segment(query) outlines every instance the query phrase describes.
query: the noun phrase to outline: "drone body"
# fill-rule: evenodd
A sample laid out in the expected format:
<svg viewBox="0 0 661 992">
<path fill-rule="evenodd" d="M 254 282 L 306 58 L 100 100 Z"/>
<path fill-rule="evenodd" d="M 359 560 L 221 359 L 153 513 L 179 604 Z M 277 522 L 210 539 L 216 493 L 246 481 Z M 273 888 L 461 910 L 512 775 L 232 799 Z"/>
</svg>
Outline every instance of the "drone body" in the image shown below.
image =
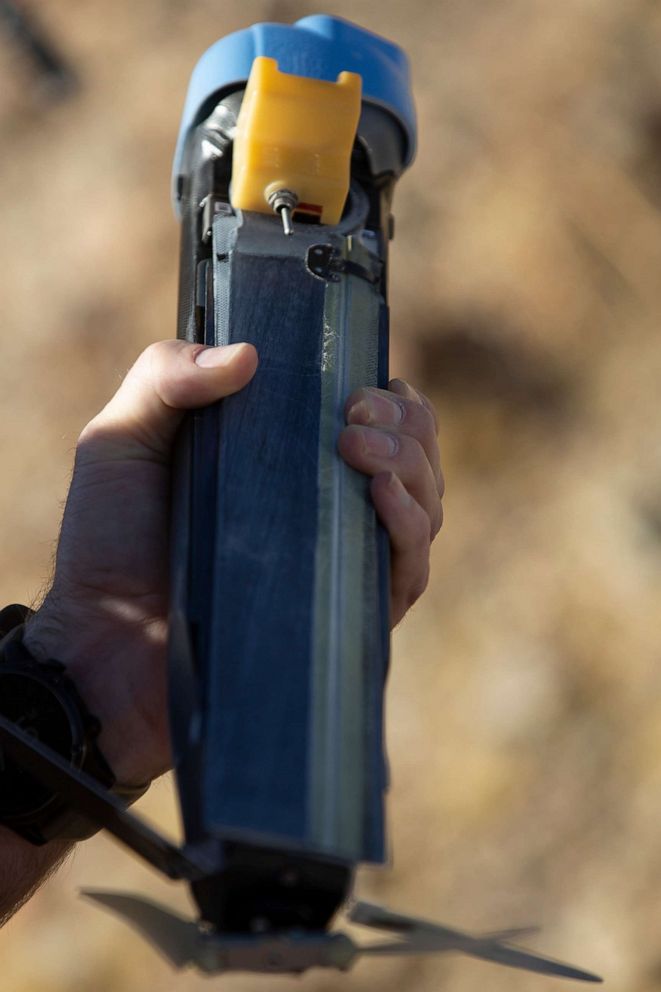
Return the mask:
<svg viewBox="0 0 661 992">
<path fill-rule="evenodd" d="M 193 79 L 175 165 L 176 205 L 182 224 L 179 336 L 203 344 L 254 343 L 260 359 L 256 376 L 242 392 L 191 417 L 181 442 L 175 490 L 171 659 L 171 720 L 174 754 L 187 841 L 215 845 L 218 873 L 194 888 L 204 918 L 223 930 L 324 927 L 348 895 L 354 865 L 385 859 L 382 711 L 388 656 L 388 548 L 368 495 L 367 480 L 343 463 L 336 450 L 346 397 L 361 385 L 387 385 L 386 257 L 392 188 L 412 150 L 395 108 L 382 106 L 386 91 L 373 66 L 373 96 L 361 84 L 356 65 L 380 61 L 382 75 L 406 65 L 396 47 L 342 21 L 315 16 L 293 26 L 265 25 L 221 40 L 201 61 L 215 66 L 210 95 Z M 238 45 L 241 69 L 232 61 Z"/>
</svg>

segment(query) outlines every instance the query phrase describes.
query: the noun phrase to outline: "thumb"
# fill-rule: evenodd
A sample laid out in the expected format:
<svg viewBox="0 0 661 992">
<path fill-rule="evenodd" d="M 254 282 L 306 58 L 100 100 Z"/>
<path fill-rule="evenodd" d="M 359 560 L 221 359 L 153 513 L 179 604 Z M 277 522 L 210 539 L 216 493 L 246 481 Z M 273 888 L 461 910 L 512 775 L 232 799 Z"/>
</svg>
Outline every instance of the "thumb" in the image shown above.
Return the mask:
<svg viewBox="0 0 661 992">
<path fill-rule="evenodd" d="M 242 343 L 216 347 L 207 347 L 178 340 L 166 340 L 150 345 L 139 357 L 126 376 L 117 392 L 105 407 L 84 429 L 79 439 L 79 453 L 92 459 L 146 458 L 164 460 L 169 456 L 170 447 L 185 410 L 205 406 L 238 391 L 250 381 L 257 368 L 257 352 L 252 344 Z"/>
</svg>

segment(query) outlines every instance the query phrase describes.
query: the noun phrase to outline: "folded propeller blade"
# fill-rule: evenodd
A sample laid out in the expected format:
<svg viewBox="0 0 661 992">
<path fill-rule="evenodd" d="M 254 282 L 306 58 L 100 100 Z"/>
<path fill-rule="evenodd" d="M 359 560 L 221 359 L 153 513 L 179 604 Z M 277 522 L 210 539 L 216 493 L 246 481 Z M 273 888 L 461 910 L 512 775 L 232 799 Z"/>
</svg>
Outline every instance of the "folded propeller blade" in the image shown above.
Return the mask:
<svg viewBox="0 0 661 992">
<path fill-rule="evenodd" d="M 590 982 L 602 982 L 601 978 L 591 973 L 523 949 L 507 942 L 509 938 L 531 932 L 531 928 L 510 929 L 487 935 L 478 936 L 411 917 L 402 916 L 369 904 L 357 903 L 350 908 L 348 915 L 352 922 L 399 934 L 397 939 L 380 943 L 360 945 L 343 933 L 231 935 L 202 930 L 197 923 L 188 920 L 153 902 L 132 895 L 114 892 L 86 891 L 85 896 L 126 920 L 145 937 L 178 969 L 192 963 L 208 973 L 227 971 L 265 971 L 301 973 L 312 967 L 333 967 L 346 969 L 360 956 L 389 956 L 458 952 L 490 962 L 537 973 Z"/>
<path fill-rule="evenodd" d="M 483 941 L 478 938 L 471 938 L 464 934 L 459 934 L 461 941 L 452 946 L 445 942 L 435 945 L 432 940 L 424 941 L 398 941 L 359 947 L 359 953 L 374 956 L 387 956 L 457 952 L 491 962 L 527 971 L 593 983 L 600 983 L 604 979 L 594 974 L 553 959 L 547 958 L 519 948 L 492 940 Z"/>
<path fill-rule="evenodd" d="M 348 917 L 351 922 L 400 934 L 402 939 L 359 947 L 360 953 L 376 956 L 383 956 L 451 952 L 458 952 L 487 961 L 537 973 L 596 983 L 603 981 L 597 975 L 561 962 L 531 952 L 508 943 L 509 939 L 533 932 L 537 928 L 516 928 L 485 935 L 475 935 L 442 926 L 429 921 L 397 914 L 372 904 L 357 902 L 349 908 Z"/>
<path fill-rule="evenodd" d="M 523 937 L 532 936 L 540 932 L 540 927 L 536 926 L 526 926 L 528 927 L 511 928 L 498 931 L 494 931 L 484 932 L 477 935 L 481 940 L 510 941 Z"/>
<path fill-rule="evenodd" d="M 175 968 L 183 968 L 189 964 L 197 964 L 200 953 L 200 933 L 197 924 L 180 916 L 149 900 L 123 893 L 94 890 L 83 890 L 81 894 L 86 898 L 109 910 L 129 923 L 156 947 Z"/>
</svg>

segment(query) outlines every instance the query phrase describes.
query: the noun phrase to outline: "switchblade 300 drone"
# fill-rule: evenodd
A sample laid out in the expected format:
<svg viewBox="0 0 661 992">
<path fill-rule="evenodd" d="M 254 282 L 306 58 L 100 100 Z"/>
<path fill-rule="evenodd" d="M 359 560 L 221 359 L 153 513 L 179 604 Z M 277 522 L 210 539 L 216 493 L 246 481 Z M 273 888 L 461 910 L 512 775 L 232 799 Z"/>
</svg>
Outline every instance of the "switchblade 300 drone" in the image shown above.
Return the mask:
<svg viewBox="0 0 661 992">
<path fill-rule="evenodd" d="M 172 747 L 185 835 L 180 849 L 155 832 L 96 780 L 2 716 L 0 739 L 18 764 L 162 872 L 189 884 L 201 917 L 195 923 L 134 895 L 90 892 L 88 898 L 130 921 L 178 968 L 192 963 L 207 973 L 234 971 L 301 973 L 313 967 L 348 969 L 358 957 L 457 952 L 533 972 L 593 982 L 599 977 L 514 946 L 531 928 L 472 935 L 349 899 L 356 866 L 385 862 L 384 795 L 388 783 L 381 716 L 389 656 L 388 539 L 376 520 L 365 479 L 345 465 L 335 450 L 346 398 L 356 387 L 388 385 L 387 248 L 394 231 L 391 204 L 395 182 L 414 156 L 416 132 L 407 58 L 396 45 L 338 18 L 312 15 L 293 25 L 259 24 L 219 40 L 202 57 L 191 78 L 174 164 L 173 197 L 182 229 L 178 337 L 206 345 L 253 342 L 261 358 L 255 378 L 239 393 L 189 416 L 181 435 L 174 472 L 169 670 Z M 382 942 L 358 944 L 346 934 L 327 929 L 345 904 L 348 922 L 382 934 Z"/>
</svg>

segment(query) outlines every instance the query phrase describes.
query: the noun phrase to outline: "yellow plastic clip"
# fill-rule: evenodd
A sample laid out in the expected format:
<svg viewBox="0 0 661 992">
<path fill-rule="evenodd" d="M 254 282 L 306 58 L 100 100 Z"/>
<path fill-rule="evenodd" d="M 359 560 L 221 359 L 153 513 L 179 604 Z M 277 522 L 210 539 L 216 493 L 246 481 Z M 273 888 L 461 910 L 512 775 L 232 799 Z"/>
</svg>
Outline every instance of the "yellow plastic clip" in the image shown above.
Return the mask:
<svg viewBox="0 0 661 992">
<path fill-rule="evenodd" d="M 291 216 L 303 213 L 326 224 L 336 224 L 340 219 L 349 188 L 351 153 L 359 120 L 361 103 L 361 77 L 356 73 L 342 72 L 334 83 L 280 72 L 275 59 L 260 56 L 254 60 L 238 118 L 234 145 L 230 200 L 235 208 L 268 213 L 275 209 L 282 214 L 286 233 L 291 233 Z"/>
</svg>

